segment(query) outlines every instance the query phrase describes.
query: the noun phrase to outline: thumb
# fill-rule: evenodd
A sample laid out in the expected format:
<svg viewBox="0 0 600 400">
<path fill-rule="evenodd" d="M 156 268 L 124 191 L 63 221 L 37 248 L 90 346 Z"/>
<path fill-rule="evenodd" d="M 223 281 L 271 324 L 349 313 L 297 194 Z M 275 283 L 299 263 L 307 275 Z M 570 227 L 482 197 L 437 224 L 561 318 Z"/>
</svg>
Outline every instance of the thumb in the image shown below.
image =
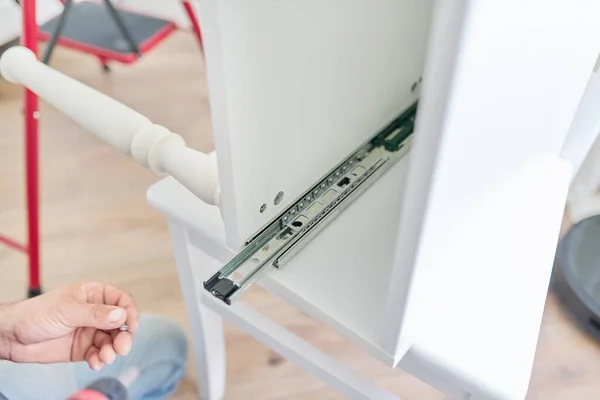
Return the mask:
<svg viewBox="0 0 600 400">
<path fill-rule="evenodd" d="M 83 304 L 78 304 L 73 307 L 71 316 L 69 314 L 69 319 L 74 327 L 89 327 L 97 329 L 106 330 L 116 329 L 125 323 L 127 316 L 125 309 L 119 307 L 102 304 L 93 304 L 85 303 Z"/>
</svg>

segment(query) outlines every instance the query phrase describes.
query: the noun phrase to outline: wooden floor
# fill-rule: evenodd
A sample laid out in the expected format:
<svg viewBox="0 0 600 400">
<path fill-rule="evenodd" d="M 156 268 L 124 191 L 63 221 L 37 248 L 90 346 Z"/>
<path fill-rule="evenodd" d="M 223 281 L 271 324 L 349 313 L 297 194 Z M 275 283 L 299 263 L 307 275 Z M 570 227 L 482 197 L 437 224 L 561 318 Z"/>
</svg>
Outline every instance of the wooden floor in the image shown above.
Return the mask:
<svg viewBox="0 0 600 400">
<path fill-rule="evenodd" d="M 165 222 L 161 216 L 145 203 L 145 191 L 157 178 L 128 159 L 81 130 L 63 116 L 46 105 L 41 106 L 41 173 L 43 281 L 45 290 L 82 278 L 98 278 L 113 282 L 133 292 L 143 310 L 168 315 L 187 328 L 184 306 L 172 257 Z M 212 149 L 211 128 L 202 60 L 192 36 L 180 32 L 134 66 L 114 66 L 112 73 L 104 75 L 94 58 L 64 50 L 57 51 L 51 63 L 54 67 L 132 106 L 155 121 L 183 135 L 192 146 L 202 150 Z M 549 296 L 532 380 L 529 399 L 551 400 L 556 399 L 573 400 L 600 399 L 600 351 L 598 345 L 576 330 L 559 309 L 553 296 Z M 226 326 L 227 354 L 227 399 L 338 399 L 342 397 L 314 378 L 231 326 Z M 246 296 L 249 302 L 290 329 L 399 395 L 404 400 L 444 400 L 444 396 L 401 371 L 390 371 L 332 332 L 257 288 Z M 23 136 L 21 110 L 21 89 L 0 80 L 0 232 L 24 239 Z M 23 255 L 0 246 L 0 302 L 24 297 L 26 285 L 26 261 Z M 197 399 L 193 368 L 191 364 L 185 379 L 176 395 L 175 399 Z"/>
</svg>

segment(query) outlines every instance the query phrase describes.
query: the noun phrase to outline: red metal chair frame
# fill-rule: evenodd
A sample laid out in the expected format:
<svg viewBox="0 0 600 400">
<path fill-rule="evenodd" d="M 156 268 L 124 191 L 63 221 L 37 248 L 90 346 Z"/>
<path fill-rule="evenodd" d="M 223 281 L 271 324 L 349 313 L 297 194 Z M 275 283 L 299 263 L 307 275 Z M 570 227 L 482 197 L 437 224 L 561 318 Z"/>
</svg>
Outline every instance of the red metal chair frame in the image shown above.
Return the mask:
<svg viewBox="0 0 600 400">
<path fill-rule="evenodd" d="M 26 179 L 27 233 L 26 244 L 22 244 L 6 236 L 0 235 L 0 242 L 11 248 L 25 253 L 28 257 L 28 297 L 33 297 L 41 294 L 40 265 L 39 209 L 39 181 L 38 122 L 39 116 L 37 95 L 25 89 L 24 102 L 25 157 Z M 22 16 L 22 27 L 21 44 L 34 52 L 38 57 L 38 28 L 36 20 L 36 0 L 21 0 Z M 202 37 L 198 20 L 192 5 L 189 0 L 182 0 L 185 11 L 191 22 L 194 33 L 202 50 Z"/>
</svg>

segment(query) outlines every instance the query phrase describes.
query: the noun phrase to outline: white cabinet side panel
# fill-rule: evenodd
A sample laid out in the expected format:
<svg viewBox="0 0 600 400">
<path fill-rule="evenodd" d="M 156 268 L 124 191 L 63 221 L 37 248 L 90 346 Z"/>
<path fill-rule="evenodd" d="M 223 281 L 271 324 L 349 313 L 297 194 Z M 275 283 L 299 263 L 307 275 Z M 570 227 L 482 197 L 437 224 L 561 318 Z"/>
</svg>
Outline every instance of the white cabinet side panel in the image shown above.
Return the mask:
<svg viewBox="0 0 600 400">
<path fill-rule="evenodd" d="M 410 88 L 422 76 L 431 6 L 431 0 L 321 0 L 255 1 L 223 0 L 216 2 L 201 1 L 201 8 L 212 8 L 212 13 L 201 18 L 219 18 L 202 26 L 206 41 L 218 40 L 218 48 L 207 46 L 206 59 L 210 85 L 224 92 L 211 99 L 213 118 L 226 118 L 226 122 L 214 121 L 217 153 L 227 161 L 219 161 L 228 242 L 235 247 L 274 217 L 358 146 L 389 122 L 417 98 Z M 279 191 L 284 193 L 282 203 L 275 205 L 274 200 Z M 263 213 L 259 211 L 264 203 L 267 207 Z"/>
<path fill-rule="evenodd" d="M 445 66 L 428 64 L 419 111 L 415 142 L 403 214 L 420 213 L 418 217 L 403 220 L 397 251 L 398 256 L 391 282 L 383 346 L 390 351 L 405 351 L 402 334 L 411 334 L 410 322 L 425 317 L 411 314 L 419 310 L 410 299 L 407 307 L 407 292 L 398 288 L 414 290 L 405 281 L 405 271 L 416 268 L 417 279 L 428 268 L 457 269 L 456 265 L 435 263 L 433 259 L 438 251 L 483 202 L 486 195 L 497 190 L 501 184 L 544 155 L 559 155 L 598 55 L 600 3 L 591 1 L 571 2 L 537 2 L 482 0 L 456 2 L 466 4 L 466 13 L 454 61 Z M 443 102 L 438 102 L 439 90 L 447 85 L 433 79 L 443 68 L 453 68 L 449 91 Z M 498 240 L 491 225 L 482 235 L 500 251 L 507 242 Z M 432 161 L 424 171 L 414 167 L 425 159 Z M 484 283 L 464 277 L 463 285 L 479 285 Z M 408 315 L 407 326 L 397 315 Z M 408 238 L 417 236 L 416 247 Z M 426 276 L 435 277 L 435 273 L 428 271 Z M 480 268 L 494 268 L 494 263 Z M 433 81 L 439 86 L 429 86 Z"/>
</svg>

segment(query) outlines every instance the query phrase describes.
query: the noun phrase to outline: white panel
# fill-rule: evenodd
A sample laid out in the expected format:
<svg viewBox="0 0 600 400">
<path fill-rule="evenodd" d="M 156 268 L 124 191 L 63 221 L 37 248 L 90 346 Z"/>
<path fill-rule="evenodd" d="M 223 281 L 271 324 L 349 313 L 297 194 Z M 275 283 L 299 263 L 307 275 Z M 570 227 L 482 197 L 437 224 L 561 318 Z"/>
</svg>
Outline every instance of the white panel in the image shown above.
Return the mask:
<svg viewBox="0 0 600 400">
<path fill-rule="evenodd" d="M 428 256 L 428 261 L 440 268 L 430 268 L 430 277 L 422 277 L 423 286 L 415 286 L 424 295 L 413 316 L 418 322 L 418 332 L 410 349 L 399 365 L 407 371 L 450 395 L 460 391 L 470 393 L 469 399 L 488 400 L 525 400 L 533 364 L 545 303 L 571 170 L 570 165 L 556 156 L 547 156 L 534 160 L 526 168 L 512 175 L 481 201 L 454 231 L 453 235 Z"/>
<path fill-rule="evenodd" d="M 569 132 L 569 134 L 561 152 L 561 156 L 573 164 L 574 170 L 574 178 L 579 170 L 582 166 L 600 131 L 600 72 L 596 72 L 591 74 L 585 93 L 579 105 Z"/>
<path fill-rule="evenodd" d="M 383 352 L 379 345 L 386 300 L 386 291 L 393 263 L 395 239 L 408 163 L 406 158 L 398 162 L 328 226 L 300 252 L 280 269 L 272 268 L 258 283 L 288 303 L 329 326 L 354 342 L 387 365 L 393 365 L 393 357 Z M 148 201 L 168 216 L 169 220 L 187 226 L 191 231 L 189 239 L 193 246 L 219 260 L 221 264 L 199 276 L 205 280 L 236 254 L 226 249 L 223 223 L 216 208 L 208 206 L 172 179 L 168 178 L 153 186 L 148 192 Z"/>
<path fill-rule="evenodd" d="M 215 136 L 223 194 L 222 207 L 229 245 L 235 247 L 283 210 L 305 190 L 370 136 L 375 133 L 415 100 L 417 93 L 411 93 L 411 85 L 421 77 L 426 46 L 431 0 L 298 0 L 276 1 L 206 0 L 200 2 Z M 273 200 L 281 190 L 285 193 L 283 201 L 276 207 Z M 268 206 L 264 213 L 259 213 L 262 203 Z"/>
<path fill-rule="evenodd" d="M 432 266 L 452 270 L 457 266 L 434 264 L 432 259 L 439 249 L 472 214 L 485 196 L 534 160 L 546 154 L 559 155 L 598 54 L 600 3 L 595 1 L 557 2 L 509 0 L 453 1 L 440 0 L 448 10 L 439 13 L 438 28 L 455 25 L 457 19 L 450 10 L 466 9 L 457 49 L 449 41 L 446 63 L 439 63 L 445 50 L 441 34 L 436 36 L 436 52 L 427 67 L 417 123 L 417 130 L 403 214 L 396 264 L 390 285 L 390 291 L 383 342 L 384 348 L 401 356 L 410 343 L 411 328 L 398 317 L 420 312 L 412 305 L 405 314 L 407 288 L 414 292 L 408 272 L 416 265 L 417 278 Z M 493 245 L 496 238 L 494 224 L 479 233 Z M 501 251 L 504 242 L 498 241 L 494 245 Z M 479 285 L 485 282 L 466 280 L 471 285 Z M 482 264 L 481 269 L 496 267 Z M 438 79 L 446 74 L 448 81 Z"/>
</svg>

